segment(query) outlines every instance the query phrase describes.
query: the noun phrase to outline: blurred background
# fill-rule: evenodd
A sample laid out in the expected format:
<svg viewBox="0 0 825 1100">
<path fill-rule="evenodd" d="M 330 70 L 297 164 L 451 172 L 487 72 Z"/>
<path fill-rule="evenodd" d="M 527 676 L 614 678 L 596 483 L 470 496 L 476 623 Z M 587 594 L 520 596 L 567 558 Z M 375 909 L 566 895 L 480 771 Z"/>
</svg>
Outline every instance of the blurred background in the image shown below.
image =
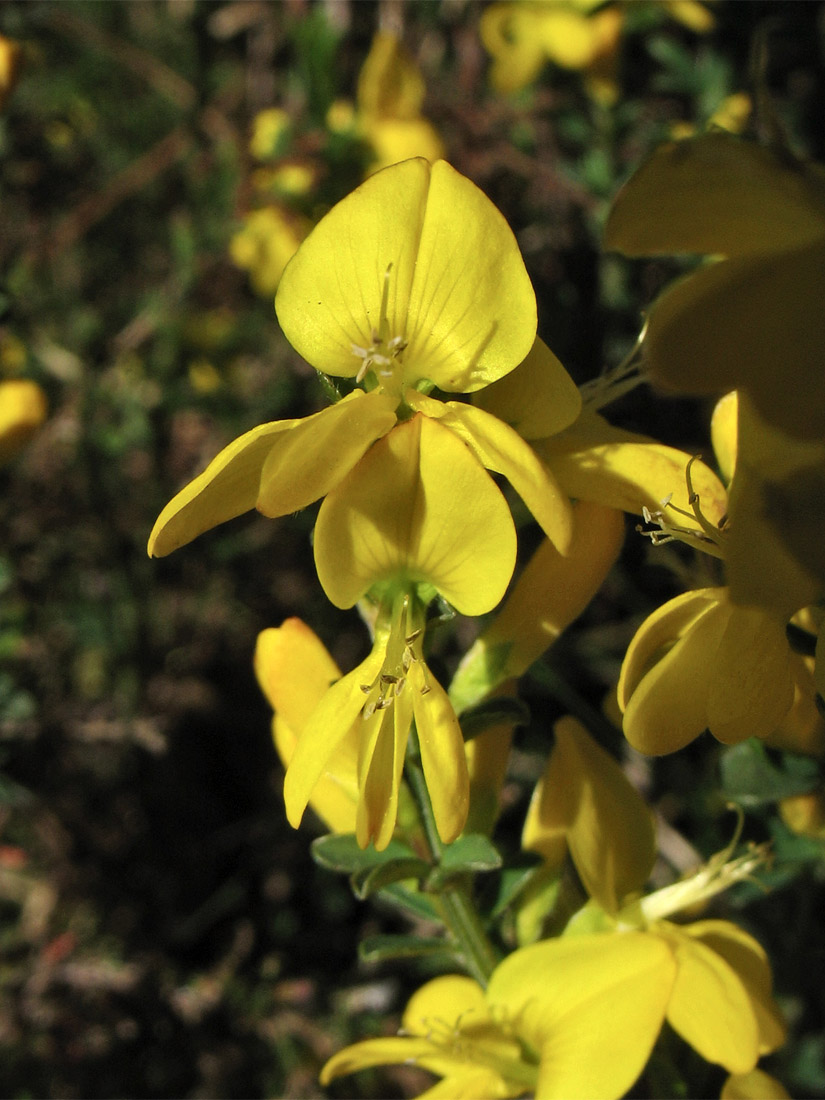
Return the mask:
<svg viewBox="0 0 825 1100">
<path fill-rule="evenodd" d="M 338 1045 L 394 1029 L 417 970 L 358 964 L 357 944 L 366 932 L 404 927 L 393 914 L 354 902 L 346 882 L 313 866 L 310 824 L 298 835 L 285 824 L 268 710 L 250 663 L 257 632 L 295 614 L 309 621 L 347 670 L 363 655 L 367 638 L 358 618 L 328 606 L 314 576 L 310 547 L 314 510 L 273 522 L 248 513 L 160 562 L 146 557 L 146 539 L 160 508 L 228 442 L 262 421 L 308 414 L 327 402 L 320 382 L 282 338 L 271 303 L 281 268 L 310 226 L 378 164 L 435 147 L 488 193 L 513 226 L 537 291 L 541 334 L 579 382 L 620 361 L 637 333 L 641 308 L 678 269 L 670 260 L 631 264 L 599 251 L 600 227 L 616 189 L 658 141 L 715 123 L 734 130 L 753 125 L 755 74 L 794 150 L 822 159 L 825 151 L 824 19 L 819 2 L 568 4 L 586 38 L 578 54 L 563 37 L 521 88 L 518 55 L 489 56 L 480 29 L 490 6 L 468 0 L 378 3 L 149 0 L 62 3 L 6 0 L 0 14 L 0 424 L 6 382 L 32 381 L 45 399 L 0 466 L 0 1090 L 7 1097 L 318 1097 L 317 1069 Z M 690 558 L 650 549 L 635 537 L 594 605 L 525 689 L 539 721 L 521 734 L 503 828 L 515 837 L 552 718 L 563 711 L 559 680 L 597 707 L 615 679 L 625 646 L 642 615 L 689 580 Z M 777 1063 L 789 1089 L 825 1097 L 823 1037 L 822 843 L 781 832 L 772 806 L 761 805 L 750 828 L 787 846 L 777 889 L 738 918 L 768 946 L 795 1037 Z M 730 839 L 711 748 L 703 741 L 647 774 L 648 795 L 675 831 L 706 857 Z M 612 419 L 695 452 L 707 447 L 707 408 L 640 390 L 618 404 Z M 334 1096 L 414 1096 L 426 1078 L 403 1068 L 335 1082 Z M 457 646 L 447 638 L 434 664 L 447 677 Z"/>
</svg>

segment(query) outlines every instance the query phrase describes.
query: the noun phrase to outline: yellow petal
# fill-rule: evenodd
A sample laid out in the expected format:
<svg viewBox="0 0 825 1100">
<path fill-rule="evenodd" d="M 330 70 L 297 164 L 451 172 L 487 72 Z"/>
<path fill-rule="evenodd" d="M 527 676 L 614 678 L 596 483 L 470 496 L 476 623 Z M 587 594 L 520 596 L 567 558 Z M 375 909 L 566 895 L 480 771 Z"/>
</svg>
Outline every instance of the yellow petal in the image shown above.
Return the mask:
<svg viewBox="0 0 825 1100">
<path fill-rule="evenodd" d="M 676 751 L 698 736 L 708 725 L 708 695 L 719 644 L 730 615 L 730 606 L 725 603 L 717 603 L 705 610 L 669 651 L 641 679 L 630 697 L 624 713 L 623 730 L 628 740 L 638 751 L 651 755 L 660 755 Z M 638 656 L 629 652 L 627 658 L 635 661 Z"/>
<path fill-rule="evenodd" d="M 720 1100 L 791 1100 L 790 1095 L 780 1082 L 760 1069 L 756 1068 L 745 1074 L 734 1074 L 728 1077 L 720 1094 Z"/>
<path fill-rule="evenodd" d="M 25 444 L 47 417 L 47 404 L 45 393 L 36 382 L 26 379 L 14 379 L 0 382 L 0 465 L 12 458 Z"/>
<path fill-rule="evenodd" d="M 284 798 L 287 817 L 294 829 L 298 827 L 307 804 L 334 751 L 349 734 L 354 723 L 361 720 L 361 715 L 366 699 L 362 686 L 373 682 L 378 674 L 384 658 L 384 647 L 377 643 L 371 654 L 354 670 L 331 687 L 313 711 L 302 732 L 286 773 L 284 785 Z"/>
<path fill-rule="evenodd" d="M 785 250 L 825 236 L 825 186 L 822 175 L 793 164 L 766 147 L 740 140 L 728 134 L 712 133 L 690 140 L 661 146 L 620 191 L 609 216 L 605 232 L 605 247 L 634 255 L 686 253 L 746 256 L 773 250 Z"/>
<path fill-rule="evenodd" d="M 751 736 L 765 737 L 778 727 L 792 705 L 794 692 L 790 661 L 791 656 L 784 623 L 760 609 L 740 607 L 733 605 L 713 662 L 713 673 L 708 688 L 707 705 L 708 725 L 715 737 L 726 743 L 736 743 Z"/>
<path fill-rule="evenodd" d="M 516 535 L 504 497 L 461 441 L 453 433 L 428 418 L 419 416 L 399 425 L 369 451 L 349 476 L 324 500 L 315 529 L 315 558 L 320 580 L 329 598 L 339 607 L 351 607 L 374 583 L 394 577 L 431 582 L 462 614 L 479 615 L 494 606 L 503 595 L 515 564 Z"/>
<path fill-rule="evenodd" d="M 683 926 L 682 931 L 692 938 L 700 941 L 724 959 L 735 972 L 747 991 L 756 1020 L 759 1034 L 759 1054 L 766 1054 L 776 1049 L 784 1043 L 786 1036 L 786 1026 L 779 1009 L 772 996 L 772 977 L 769 961 L 763 948 L 753 937 L 731 922 L 719 920 L 706 920 Z"/>
<path fill-rule="evenodd" d="M 672 1026 L 705 1060 L 722 1065 L 732 1073 L 748 1073 L 755 1065 L 759 1054 L 758 1027 L 750 999 L 743 984 L 731 966 L 718 954 L 699 940 L 690 938 L 670 926 L 668 936 L 676 950 L 677 974 L 667 1009 L 667 1019 Z"/>
<path fill-rule="evenodd" d="M 412 694 L 404 690 L 389 708 L 376 711 L 370 718 L 363 721 L 360 736 L 358 769 L 359 781 L 359 798 L 356 817 L 356 836 L 359 844 L 363 849 L 372 841 L 377 851 L 385 849 L 391 839 L 397 820 L 399 789 L 413 713 Z"/>
<path fill-rule="evenodd" d="M 444 145 L 438 133 L 432 125 L 424 119 L 376 119 L 362 124 L 362 131 L 372 150 L 373 158 L 369 165 L 369 172 L 375 172 L 404 160 L 414 157 L 422 157 L 432 163 L 444 156 L 445 150 Z"/>
<path fill-rule="evenodd" d="M 573 70 L 584 69 L 593 61 L 599 46 L 598 29 L 594 20 L 559 4 L 547 5 L 547 9 L 538 22 L 538 33 L 548 57 L 558 65 Z"/>
<path fill-rule="evenodd" d="M 302 731 L 312 712 L 332 683 L 340 678 L 341 672 L 324 645 L 308 625 L 298 618 L 289 618 L 278 628 L 268 628 L 258 635 L 254 657 L 254 668 L 258 682 L 271 705 L 298 734 Z"/>
<path fill-rule="evenodd" d="M 342 401 L 307 418 L 271 422 L 252 429 L 223 449 L 203 472 L 178 493 L 163 510 L 155 523 L 148 546 L 150 556 L 163 557 L 206 531 L 257 506 L 266 515 L 275 517 L 303 508 L 321 496 L 353 466 L 375 438 L 389 430 L 395 420 L 392 401 L 379 393 L 366 395 L 357 390 Z"/>
<path fill-rule="evenodd" d="M 377 173 L 335 206 L 307 237 L 285 271 L 276 296 L 277 315 L 288 340 L 314 367 L 336 375 L 354 378 L 362 364 L 352 345 L 368 348 L 381 324 L 381 302 L 386 294 L 387 339 L 401 338 L 407 343 L 402 355 L 404 381 L 411 385 L 426 377 L 444 389 L 462 392 L 476 389 L 512 369 L 528 354 L 536 332 L 535 297 L 514 237 L 501 214 L 479 189 L 442 160 L 431 166 L 423 159 L 413 159 Z"/>
<path fill-rule="evenodd" d="M 632 513 L 641 514 L 644 505 L 651 511 L 659 510 L 665 500 L 688 512 L 687 516 L 672 516 L 680 525 L 699 531 L 700 525 L 692 513 L 687 491 L 686 468 L 692 456 L 647 437 L 615 428 L 597 413 L 587 412 L 563 434 L 536 444 L 536 450 L 571 497 L 591 501 Z M 691 468 L 691 482 L 703 515 L 713 524 L 718 524 L 727 509 L 727 495 L 718 477 L 702 461 L 695 461 Z"/>
<path fill-rule="evenodd" d="M 531 351 L 522 363 L 507 375 L 482 389 L 474 397 L 475 404 L 509 425 L 525 439 L 532 440 L 554 435 L 572 424 L 580 414 L 582 402 L 578 387 L 557 358 L 542 340 L 537 336 Z"/>
<path fill-rule="evenodd" d="M 410 385 L 425 377 L 449 392 L 471 392 L 508 373 L 526 357 L 534 342 L 537 322 L 535 296 L 513 233 L 503 217 L 482 191 L 442 160 L 434 164 L 418 250 L 406 329 L 408 346 L 404 354 L 404 377 Z"/>
<path fill-rule="evenodd" d="M 414 993 L 410 999 L 404 1012 L 402 1024 L 404 1031 L 411 1035 L 424 1037 L 430 1034 L 436 1024 L 458 1027 L 461 1022 L 476 1022 L 489 1019 L 489 1012 L 483 988 L 473 979 L 462 975 L 447 975 L 431 980 Z"/>
<path fill-rule="evenodd" d="M 731 391 L 723 396 L 715 405 L 711 420 L 711 438 L 714 451 L 722 476 L 728 484 L 732 479 L 735 469 L 738 440 L 738 395 L 736 391 Z"/>
<path fill-rule="evenodd" d="M 493 3 L 482 13 L 479 29 L 482 42 L 494 59 L 490 75 L 491 82 L 497 91 L 507 94 L 517 91 L 533 81 L 546 61 L 545 49 L 536 32 L 535 9 L 523 4 L 508 3 Z"/>
<path fill-rule="evenodd" d="M 817 333 L 820 306 L 825 293 L 825 242 L 772 253 L 743 256 L 708 265 L 665 292 L 650 309 L 644 352 L 653 380 L 675 393 L 718 394 L 734 388 L 747 391 L 766 420 L 788 433 L 802 437 L 825 434 L 825 351 Z"/>
<path fill-rule="evenodd" d="M 369 1039 L 349 1046 L 339 1051 L 326 1062 L 320 1074 L 320 1083 L 325 1086 L 338 1077 L 363 1069 L 381 1065 L 416 1063 L 420 1057 L 433 1052 L 433 1044 L 426 1038 L 387 1037 L 375 1039 Z"/>
<path fill-rule="evenodd" d="M 513 429 L 482 409 L 456 402 L 443 403 L 426 397 L 422 394 L 408 394 L 408 403 L 428 416 L 436 418 L 464 441 L 485 467 L 506 477 L 544 531 L 562 554 L 568 552 L 572 536 L 572 506 L 568 497 L 559 486 L 550 470 L 544 465 L 530 445 Z"/>
<path fill-rule="evenodd" d="M 384 31 L 378 31 L 373 38 L 370 50 L 363 64 L 358 77 L 357 96 L 359 110 L 366 114 L 399 119 L 413 119 L 420 113 L 426 90 L 424 79 L 414 60 L 395 35 Z"/>
<path fill-rule="evenodd" d="M 567 555 L 563 556 L 547 538 L 542 542 L 522 572 L 498 615 L 465 655 L 450 686 L 450 696 L 459 711 L 478 701 L 504 680 L 522 675 L 585 608 L 600 587 L 617 557 L 624 538 L 624 522 L 621 512 L 581 501 L 574 506 L 573 537 Z"/>
<path fill-rule="evenodd" d="M 531 848 L 531 833 L 540 838 L 543 812 L 549 809 L 551 821 L 554 817 L 554 803 L 562 805 L 571 856 L 588 894 L 608 912 L 615 913 L 626 896 L 644 886 L 653 865 L 656 850 L 653 823 L 649 809 L 614 759 L 593 740 L 582 725 L 570 716 L 555 724 L 555 745 L 545 773 L 535 791 L 525 823 L 523 847 Z"/>
<path fill-rule="evenodd" d="M 577 1100 L 597 1096 L 607 1100 L 618 1100 L 632 1085 L 645 1066 L 661 1026 L 674 980 L 675 966 L 670 948 L 657 937 L 641 933 L 572 936 L 531 945 L 513 953 L 493 972 L 488 989 L 488 1002 L 512 1018 L 520 1018 L 520 1031 L 542 1052 L 536 1100 Z"/>
<path fill-rule="evenodd" d="M 405 690 L 412 693 L 414 713 L 423 769 L 440 838 L 445 843 L 449 844 L 462 832 L 466 823 L 469 804 L 469 778 L 461 729 L 447 694 L 435 678 L 421 667 L 421 662 L 416 662 L 410 669 Z"/>
<path fill-rule="evenodd" d="M 723 589 L 701 589 L 687 592 L 665 603 L 648 616 L 636 632 L 628 648 L 623 661 L 617 692 L 619 706 L 622 711 L 626 710 L 643 677 L 691 627 L 696 620 L 724 597 Z"/>
</svg>

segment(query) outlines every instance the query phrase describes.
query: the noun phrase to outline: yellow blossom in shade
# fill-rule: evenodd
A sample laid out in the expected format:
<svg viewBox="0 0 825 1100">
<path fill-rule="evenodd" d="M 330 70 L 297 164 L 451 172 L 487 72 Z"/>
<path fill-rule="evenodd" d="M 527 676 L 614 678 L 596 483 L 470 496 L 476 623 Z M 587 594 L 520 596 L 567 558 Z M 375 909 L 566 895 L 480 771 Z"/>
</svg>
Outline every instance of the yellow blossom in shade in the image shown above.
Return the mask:
<svg viewBox="0 0 825 1100">
<path fill-rule="evenodd" d="M 646 619 L 633 638 L 624 659 L 618 687 L 619 704 L 624 714 L 623 729 L 630 743 L 641 752 L 657 755 L 677 751 L 707 728 L 718 739 L 731 745 L 752 736 L 765 738 L 781 724 L 794 702 L 792 655 L 785 628 L 786 620 L 758 608 L 735 605 L 724 587 L 694 590 L 667 602 Z"/>
<path fill-rule="evenodd" d="M 13 457 L 21 450 L 47 417 L 47 403 L 45 393 L 35 381 L 24 379 L 0 381 L 0 463 L 4 463 Z"/>
<path fill-rule="evenodd" d="M 667 253 L 705 254 L 718 258 L 669 288 L 650 308 L 644 350 L 652 378 L 674 393 L 718 394 L 735 388 L 747 393 L 764 419 L 792 437 L 825 436 L 825 353 L 820 335 L 820 306 L 825 293 L 825 172 L 820 166 L 793 161 L 789 156 L 719 132 L 659 148 L 622 189 L 614 203 L 605 232 L 605 246 L 634 256 Z"/>
<path fill-rule="evenodd" d="M 313 711 L 332 684 L 341 678 L 340 670 L 316 634 L 300 619 L 290 618 L 277 628 L 270 628 L 260 633 L 256 645 L 254 663 L 257 679 L 274 712 L 272 727 L 274 744 L 286 767 L 292 758 L 298 738 L 307 724 Z M 355 727 L 351 727 L 330 757 L 309 801 L 311 806 L 333 832 L 355 833 L 358 792 L 357 767 L 358 745 Z"/>
<path fill-rule="evenodd" d="M 664 1006 L 666 979 L 674 969 L 671 955 L 664 943 L 631 932 L 622 937 L 581 937 L 546 942 L 514 952 L 495 969 L 486 992 L 472 979 L 456 975 L 435 978 L 413 995 L 404 1014 L 402 1036 L 368 1040 L 343 1049 L 325 1064 L 321 1077 L 322 1083 L 366 1067 L 393 1063 L 416 1064 L 444 1079 L 421 1096 L 455 1098 L 536 1096 L 536 1100 L 576 1100 L 595 1097 L 618 1100 L 636 1080 L 648 1058 L 661 1023 Z"/>
<path fill-rule="evenodd" d="M 480 190 L 441 160 L 432 166 L 418 158 L 392 166 L 371 177 L 327 214 L 302 244 L 285 271 L 276 296 L 277 316 L 290 343 L 318 370 L 368 385 L 309 418 L 264 424 L 232 443 L 163 510 L 150 537 L 149 552 L 161 557 L 214 526 L 254 507 L 271 518 L 303 508 L 335 488 L 365 453 L 400 420 L 419 410 L 449 428 L 485 467 L 506 476 L 562 553 L 571 540 L 572 506 L 547 468 L 517 432 L 480 408 L 428 398 L 420 389 L 435 386 L 447 392 L 474 392 L 511 371 L 531 352 L 536 332 L 536 300 L 514 237 L 502 216 Z"/>
<path fill-rule="evenodd" d="M 747 1073 L 730 1075 L 723 1086 L 720 1096 L 721 1100 L 791 1100 L 790 1095 L 781 1083 L 770 1075 L 756 1068 Z"/>
<path fill-rule="evenodd" d="M 289 214 L 275 206 L 269 206 L 251 212 L 246 216 L 243 227 L 230 240 L 230 255 L 237 266 L 249 272 L 250 280 L 256 292 L 267 298 L 275 293 L 286 265 L 295 253 L 310 228 L 309 222 L 298 216 Z"/>
</svg>

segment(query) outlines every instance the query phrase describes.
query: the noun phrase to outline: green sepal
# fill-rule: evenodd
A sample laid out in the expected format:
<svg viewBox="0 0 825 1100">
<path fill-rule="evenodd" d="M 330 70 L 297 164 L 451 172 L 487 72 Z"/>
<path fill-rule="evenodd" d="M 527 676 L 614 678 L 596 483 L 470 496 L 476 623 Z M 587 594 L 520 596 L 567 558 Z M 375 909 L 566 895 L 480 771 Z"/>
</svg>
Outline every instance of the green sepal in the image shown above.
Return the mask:
<svg viewBox="0 0 825 1100">
<path fill-rule="evenodd" d="M 429 897 L 415 889 L 408 886 L 403 882 L 397 882 L 381 890 L 379 899 L 390 904 L 399 909 L 409 916 L 433 922 L 441 922 L 442 918 L 433 901 Z"/>
<path fill-rule="evenodd" d="M 423 937 L 411 935 L 378 935 L 366 937 L 359 945 L 358 954 L 362 961 L 371 963 L 397 959 L 422 958 L 443 960 L 450 969 L 462 967 L 461 954 L 451 949 L 444 939 Z"/>
<path fill-rule="evenodd" d="M 788 753 L 768 753 L 763 743 L 754 737 L 746 741 L 726 749 L 721 758 L 720 765 L 722 789 L 727 798 L 746 808 L 772 803 L 789 796 L 808 792 L 814 789 L 820 780 L 820 769 L 817 761 L 810 757 Z"/>
<path fill-rule="evenodd" d="M 503 915 L 530 885 L 543 865 L 540 857 L 531 853 L 523 853 L 518 859 L 518 864 L 504 867 L 498 877 L 497 889 L 490 910 L 490 918 L 496 919 Z"/>
</svg>

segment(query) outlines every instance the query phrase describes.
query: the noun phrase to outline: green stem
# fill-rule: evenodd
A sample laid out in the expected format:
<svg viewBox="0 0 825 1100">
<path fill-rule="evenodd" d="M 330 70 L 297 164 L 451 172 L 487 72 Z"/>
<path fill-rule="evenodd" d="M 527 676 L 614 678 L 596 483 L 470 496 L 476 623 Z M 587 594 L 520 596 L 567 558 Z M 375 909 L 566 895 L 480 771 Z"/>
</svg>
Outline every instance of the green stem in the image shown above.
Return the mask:
<svg viewBox="0 0 825 1100">
<path fill-rule="evenodd" d="M 500 959 L 484 928 L 467 886 L 458 880 L 444 884 L 436 896 L 436 900 L 449 933 L 460 948 L 467 968 L 472 977 L 486 988 L 489 978 Z M 423 828 L 433 863 L 440 863 L 444 850 L 444 846 L 439 836 L 425 779 L 422 770 L 414 763 L 407 763 L 407 774 L 411 789 L 420 811 Z"/>
</svg>

